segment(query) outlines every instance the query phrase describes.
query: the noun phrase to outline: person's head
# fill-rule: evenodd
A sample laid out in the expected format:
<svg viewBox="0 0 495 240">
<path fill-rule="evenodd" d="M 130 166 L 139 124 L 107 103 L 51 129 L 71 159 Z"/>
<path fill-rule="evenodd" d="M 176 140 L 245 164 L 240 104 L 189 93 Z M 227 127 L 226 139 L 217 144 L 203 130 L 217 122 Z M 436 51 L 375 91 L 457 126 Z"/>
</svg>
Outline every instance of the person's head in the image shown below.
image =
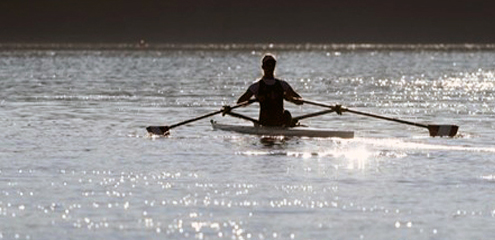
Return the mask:
<svg viewBox="0 0 495 240">
<path fill-rule="evenodd" d="M 262 69 L 263 69 L 265 73 L 273 73 L 275 68 L 276 62 L 276 60 L 274 56 L 270 54 L 267 54 L 263 57 L 262 62 Z"/>
</svg>

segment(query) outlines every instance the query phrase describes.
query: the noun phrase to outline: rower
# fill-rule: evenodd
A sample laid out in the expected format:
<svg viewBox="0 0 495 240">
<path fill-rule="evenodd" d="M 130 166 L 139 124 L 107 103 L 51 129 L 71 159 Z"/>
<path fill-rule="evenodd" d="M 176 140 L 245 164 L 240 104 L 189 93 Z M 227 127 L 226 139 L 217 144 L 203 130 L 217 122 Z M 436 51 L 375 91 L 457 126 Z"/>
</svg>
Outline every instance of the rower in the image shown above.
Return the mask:
<svg viewBox="0 0 495 240">
<path fill-rule="evenodd" d="M 292 127 L 296 125 L 296 121 L 293 121 L 290 112 L 284 109 L 283 101 L 284 99 L 298 105 L 302 105 L 301 96 L 293 90 L 293 89 L 286 81 L 275 78 L 274 73 L 276 64 L 276 60 L 273 55 L 267 54 L 262 59 L 262 63 L 263 77 L 251 85 L 249 87 L 245 93 L 236 101 L 239 103 L 247 101 L 254 96 L 260 104 L 259 121 L 262 126 L 273 126 Z M 224 112 L 228 112 L 231 110 L 227 108 Z"/>
</svg>

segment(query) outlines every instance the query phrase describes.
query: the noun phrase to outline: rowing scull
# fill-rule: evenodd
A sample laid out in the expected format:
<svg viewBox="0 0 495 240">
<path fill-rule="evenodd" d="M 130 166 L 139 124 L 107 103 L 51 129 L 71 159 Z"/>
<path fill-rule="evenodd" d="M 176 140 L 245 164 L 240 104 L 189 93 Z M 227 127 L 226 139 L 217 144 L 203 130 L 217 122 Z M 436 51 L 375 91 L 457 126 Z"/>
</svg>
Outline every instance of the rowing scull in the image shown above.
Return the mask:
<svg viewBox="0 0 495 240">
<path fill-rule="evenodd" d="M 287 128 L 279 127 L 264 127 L 252 126 L 240 125 L 220 124 L 212 120 L 211 122 L 213 129 L 217 130 L 230 131 L 246 134 L 266 136 L 289 136 L 304 137 L 327 138 L 354 138 L 354 131 L 343 131 L 327 130 L 317 129 L 305 127 Z"/>
</svg>

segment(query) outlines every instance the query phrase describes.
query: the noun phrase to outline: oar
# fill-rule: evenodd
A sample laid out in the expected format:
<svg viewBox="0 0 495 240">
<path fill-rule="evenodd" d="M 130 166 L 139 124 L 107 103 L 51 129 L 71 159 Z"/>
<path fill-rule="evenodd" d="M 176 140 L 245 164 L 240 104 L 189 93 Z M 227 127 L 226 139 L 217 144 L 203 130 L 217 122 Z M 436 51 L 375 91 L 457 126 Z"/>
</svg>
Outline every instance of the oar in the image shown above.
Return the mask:
<svg viewBox="0 0 495 240">
<path fill-rule="evenodd" d="M 295 117 L 291 118 L 296 121 L 298 121 L 302 119 L 313 117 L 314 117 L 330 113 L 335 112 L 335 110 L 333 109 L 329 109 L 331 110 L 326 110 L 318 112 L 308 114 L 300 116 Z"/>
<path fill-rule="evenodd" d="M 340 111 L 345 112 L 349 112 L 357 114 L 376 118 L 386 120 L 397 122 L 419 127 L 428 128 L 430 136 L 434 137 L 437 136 L 443 137 L 444 136 L 454 137 L 457 133 L 459 127 L 456 125 L 437 125 L 417 123 L 403 120 L 381 116 L 369 113 L 361 112 L 342 107 L 340 107 Z M 337 111 L 338 107 L 320 103 L 301 99 L 302 102 L 318 106 L 330 108 Z"/>
<path fill-rule="evenodd" d="M 168 126 L 150 126 L 146 128 L 147 132 L 152 134 L 159 135 L 164 135 L 168 134 L 170 129 L 186 124 L 206 118 L 224 112 L 224 109 L 222 109 L 217 111 L 204 115 L 191 119 L 181 122 Z M 253 99 L 246 101 L 235 105 L 229 108 L 233 109 L 248 105 L 256 101 L 255 99 Z"/>
<path fill-rule="evenodd" d="M 238 113 L 230 112 L 226 112 L 225 114 L 242 119 L 253 122 L 256 125 L 260 125 L 260 122 L 257 120 L 252 118 Z"/>
</svg>

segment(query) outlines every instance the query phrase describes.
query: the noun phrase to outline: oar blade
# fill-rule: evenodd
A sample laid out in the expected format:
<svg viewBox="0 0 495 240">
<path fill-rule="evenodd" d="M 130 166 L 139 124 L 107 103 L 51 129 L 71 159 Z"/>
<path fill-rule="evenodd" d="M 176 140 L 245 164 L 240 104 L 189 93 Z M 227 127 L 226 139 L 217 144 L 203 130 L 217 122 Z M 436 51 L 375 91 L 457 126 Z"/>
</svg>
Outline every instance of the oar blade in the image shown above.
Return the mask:
<svg viewBox="0 0 495 240">
<path fill-rule="evenodd" d="M 156 135 L 168 135 L 169 133 L 169 127 L 167 126 L 150 126 L 145 129 L 149 132 L 148 133 Z"/>
<path fill-rule="evenodd" d="M 456 125 L 428 125 L 428 129 L 431 137 L 454 137 L 457 133 L 459 127 Z"/>
</svg>

